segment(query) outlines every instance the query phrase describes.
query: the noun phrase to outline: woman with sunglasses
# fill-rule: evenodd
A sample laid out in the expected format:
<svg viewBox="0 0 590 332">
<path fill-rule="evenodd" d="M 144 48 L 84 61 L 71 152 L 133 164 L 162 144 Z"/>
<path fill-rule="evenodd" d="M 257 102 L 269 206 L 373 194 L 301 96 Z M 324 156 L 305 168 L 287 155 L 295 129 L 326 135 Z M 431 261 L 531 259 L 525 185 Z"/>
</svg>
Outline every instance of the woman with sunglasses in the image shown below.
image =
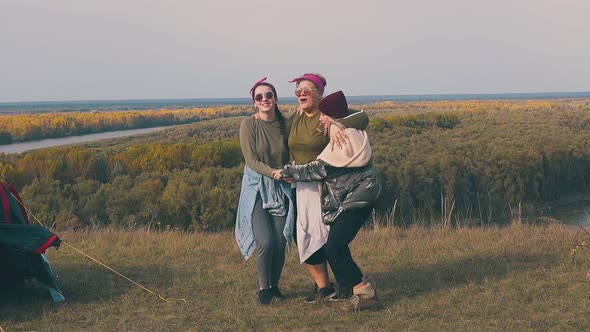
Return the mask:
<svg viewBox="0 0 590 332">
<path fill-rule="evenodd" d="M 290 183 L 275 180 L 272 176 L 273 171 L 282 167 L 289 162 L 288 137 L 290 125 L 289 119 L 283 117 L 278 107 L 276 90 L 273 85 L 265 81 L 266 77 L 254 84 L 250 91 L 254 107 L 257 111 L 257 116 L 244 119 L 241 124 L 239 134 L 241 150 L 245 160 L 245 165 L 238 207 L 235 234 L 240 251 L 246 260 L 255 253 L 259 286 L 258 301 L 262 304 L 271 304 L 274 298 L 283 299 L 284 297 L 280 291 L 279 283 L 285 260 L 285 246 L 292 241 L 295 215 L 294 204 L 294 196 Z"/>
<path fill-rule="evenodd" d="M 377 296 L 373 283 L 367 280 L 351 256 L 349 245 L 368 219 L 374 204 L 382 190 L 381 180 L 371 161 L 371 149 L 366 131 L 344 127 L 335 120 L 348 115 L 347 101 L 343 93 L 339 91 L 323 98 L 319 105 L 321 111 L 320 122 L 330 130 L 343 129 L 348 137 L 347 144 L 341 149 L 331 149 L 328 145 L 314 161 L 304 164 L 287 164 L 280 173 L 298 182 L 298 186 L 303 181 L 322 181 L 321 215 L 323 223 L 330 226 L 328 238 L 322 249 L 313 254 L 330 264 L 338 285 L 337 294 L 331 297 L 330 301 L 349 301 L 343 308 L 347 311 L 352 312 L 376 306 Z"/>
<path fill-rule="evenodd" d="M 329 231 L 328 227 L 322 222 L 321 211 L 320 182 L 313 181 L 311 182 L 298 182 L 296 188 L 297 219 L 296 226 L 296 238 L 300 261 L 304 262 L 315 283 L 311 294 L 303 300 L 307 303 L 313 303 L 319 300 L 333 297 L 338 294 L 329 279 L 326 259 L 321 250 L 327 242 Z M 329 133 L 330 140 L 325 134 L 326 130 L 320 120 L 320 114 L 319 104 L 323 97 L 324 90 L 326 86 L 326 80 L 321 74 L 313 73 L 308 73 L 289 81 L 296 84 L 295 94 L 299 104 L 298 112 L 293 116 L 291 130 L 289 136 L 289 147 L 292 161 L 296 164 L 305 164 L 315 160 L 328 144 L 332 141 L 332 149 L 341 148 L 341 144 L 346 144 L 342 129 L 336 128 Z M 365 112 L 351 110 L 348 115 L 337 120 L 346 127 L 363 130 L 367 128 L 368 118 Z M 282 177 L 279 170 L 273 173 L 274 179 Z"/>
</svg>

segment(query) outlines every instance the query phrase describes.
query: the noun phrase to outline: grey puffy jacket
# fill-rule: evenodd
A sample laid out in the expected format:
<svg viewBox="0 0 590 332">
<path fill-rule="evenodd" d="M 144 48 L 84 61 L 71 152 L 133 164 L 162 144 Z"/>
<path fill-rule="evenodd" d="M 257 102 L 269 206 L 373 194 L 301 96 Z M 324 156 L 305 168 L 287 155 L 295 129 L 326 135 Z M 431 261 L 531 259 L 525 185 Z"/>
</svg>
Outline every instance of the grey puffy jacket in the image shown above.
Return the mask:
<svg viewBox="0 0 590 332">
<path fill-rule="evenodd" d="M 323 222 L 329 225 L 333 224 L 336 218 L 344 211 L 368 207 L 372 206 L 380 195 L 382 188 L 382 184 L 378 173 L 371 163 L 363 167 L 349 168 L 341 168 L 332 166 L 321 160 L 315 160 L 309 163 L 301 165 L 289 164 L 284 166 L 283 173 L 285 177 L 292 177 L 297 181 L 322 181 L 322 212 Z"/>
</svg>

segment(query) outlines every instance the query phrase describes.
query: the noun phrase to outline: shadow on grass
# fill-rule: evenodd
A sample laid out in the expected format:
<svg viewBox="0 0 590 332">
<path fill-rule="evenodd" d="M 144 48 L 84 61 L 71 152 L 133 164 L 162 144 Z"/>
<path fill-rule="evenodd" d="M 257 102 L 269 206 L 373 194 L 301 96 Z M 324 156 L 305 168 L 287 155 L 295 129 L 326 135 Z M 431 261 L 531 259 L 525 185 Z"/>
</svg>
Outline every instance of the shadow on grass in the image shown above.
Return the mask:
<svg viewBox="0 0 590 332">
<path fill-rule="evenodd" d="M 447 261 L 426 265 L 400 267 L 387 271 L 369 274 L 375 281 L 379 290 L 380 298 L 384 304 L 393 303 L 401 298 L 410 298 L 441 290 L 448 289 L 472 283 L 479 284 L 488 280 L 501 279 L 512 273 L 521 273 L 537 269 L 541 266 L 547 267 L 558 263 L 558 258 L 551 255 L 526 255 L 498 256 L 474 256 L 466 259 Z"/>
<path fill-rule="evenodd" d="M 60 310 L 64 305 L 109 302 L 115 301 L 139 287 L 108 270 L 93 263 L 83 264 L 69 264 L 56 271 L 58 280 L 66 298 L 64 303 L 59 304 L 52 301 L 49 291 L 42 287 L 34 280 L 0 287 L 0 320 L 8 320 L 17 321 L 34 319 L 48 311 Z M 183 271 L 174 271 L 167 266 L 157 265 L 143 265 L 141 266 L 129 266 L 119 269 L 120 273 L 147 288 L 157 293 L 160 289 L 172 287 L 175 281 L 187 277 L 189 272 Z"/>
<path fill-rule="evenodd" d="M 485 280 L 502 279 L 510 273 L 521 273 L 543 267 L 548 267 L 559 263 L 559 257 L 550 254 L 538 255 L 530 255 L 517 254 L 500 256 L 496 255 L 484 256 L 480 255 L 458 260 L 445 260 L 431 264 L 404 266 L 396 266 L 389 270 L 374 271 L 370 265 L 361 266 L 362 271 L 376 283 L 382 304 L 390 304 L 402 298 L 412 298 L 432 292 L 453 288 L 472 283 L 481 283 Z M 312 282 L 309 289 L 295 289 L 288 293 L 288 297 L 302 298 L 310 294 Z M 361 256 L 354 257 L 358 264 L 361 260 Z"/>
</svg>

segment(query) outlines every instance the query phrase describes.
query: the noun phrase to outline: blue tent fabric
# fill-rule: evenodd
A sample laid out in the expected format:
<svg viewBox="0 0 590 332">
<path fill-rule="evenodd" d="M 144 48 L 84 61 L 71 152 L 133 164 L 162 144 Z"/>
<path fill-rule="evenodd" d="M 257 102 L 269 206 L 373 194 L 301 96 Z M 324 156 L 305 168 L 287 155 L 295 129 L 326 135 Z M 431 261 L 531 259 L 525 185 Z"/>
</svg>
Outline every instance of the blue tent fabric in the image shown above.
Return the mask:
<svg viewBox="0 0 590 332">
<path fill-rule="evenodd" d="M 40 285 L 49 290 L 54 302 L 63 302 L 65 298 L 47 258 L 44 254 L 45 250 L 52 246 L 58 248 L 61 242 L 58 236 L 43 226 L 29 224 L 19 207 L 20 199 L 15 197 L 16 193 L 13 188 L 7 189 L 4 184 L 0 184 L 0 203 L 2 208 L 0 220 L 0 284 L 4 284 L 32 279 L 36 279 Z M 7 212 L 7 208 L 12 209 Z"/>
<path fill-rule="evenodd" d="M 0 245 L 4 246 L 5 248 L 17 251 L 23 251 L 33 253 L 41 253 L 46 249 L 51 246 L 59 247 L 60 240 L 56 235 L 44 227 L 36 225 L 16 224 L 0 224 Z"/>
</svg>

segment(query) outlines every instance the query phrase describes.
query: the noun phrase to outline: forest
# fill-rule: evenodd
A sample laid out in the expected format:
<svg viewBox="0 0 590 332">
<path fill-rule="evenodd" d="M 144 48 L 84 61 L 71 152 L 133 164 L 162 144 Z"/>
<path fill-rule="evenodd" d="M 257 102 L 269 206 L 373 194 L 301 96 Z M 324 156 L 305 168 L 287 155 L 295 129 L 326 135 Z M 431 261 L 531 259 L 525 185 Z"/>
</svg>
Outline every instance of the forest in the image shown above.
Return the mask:
<svg viewBox="0 0 590 332">
<path fill-rule="evenodd" d="M 250 114 L 253 108 L 247 106 L 224 106 L 216 108 L 168 109 L 127 111 L 109 111 L 32 113 L 0 114 L 0 144 L 6 144 L 44 139 L 65 137 L 120 130 L 135 129 L 184 124 L 212 119 Z"/>
<path fill-rule="evenodd" d="M 373 160 L 384 181 L 384 192 L 376 208 L 377 215 L 389 217 L 396 225 L 423 224 L 440 224 L 458 226 L 482 225 L 510 218 L 515 212 L 532 215 L 542 213 L 541 207 L 551 206 L 566 197 L 589 194 L 590 179 L 590 99 L 562 99 L 558 100 L 394 102 L 350 106 L 365 110 L 371 119 L 368 131 L 373 151 Z M 233 228 L 244 163 L 237 138 L 240 121 L 253 111 L 245 106 L 231 110 L 208 111 L 210 117 L 161 132 L 121 139 L 30 151 L 20 154 L 0 154 L 0 171 L 20 192 L 31 213 L 47 225 L 56 229 L 111 226 L 126 228 L 142 227 L 210 232 Z M 91 123 L 80 113 L 81 123 Z M 111 117 L 122 119 L 124 111 Z M 46 126 L 49 132 L 55 123 L 49 122 Z M 193 114 L 208 114 L 203 109 Z"/>
</svg>

